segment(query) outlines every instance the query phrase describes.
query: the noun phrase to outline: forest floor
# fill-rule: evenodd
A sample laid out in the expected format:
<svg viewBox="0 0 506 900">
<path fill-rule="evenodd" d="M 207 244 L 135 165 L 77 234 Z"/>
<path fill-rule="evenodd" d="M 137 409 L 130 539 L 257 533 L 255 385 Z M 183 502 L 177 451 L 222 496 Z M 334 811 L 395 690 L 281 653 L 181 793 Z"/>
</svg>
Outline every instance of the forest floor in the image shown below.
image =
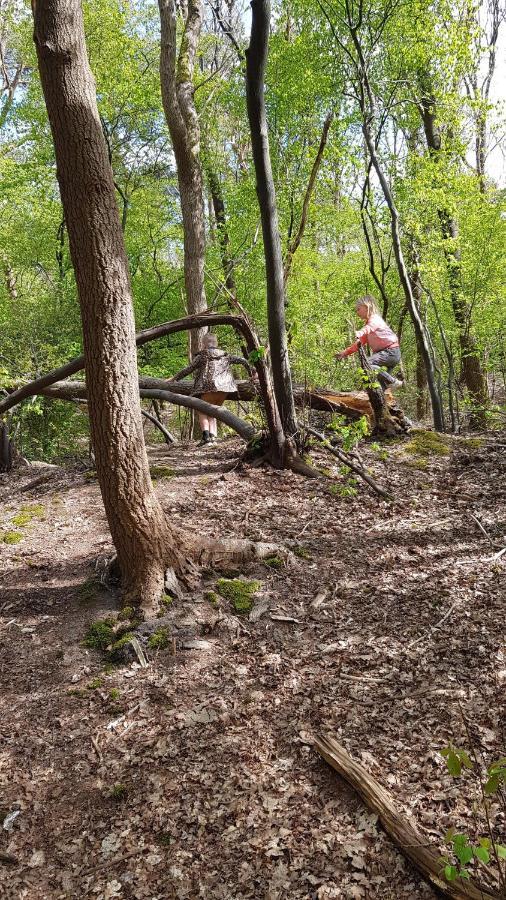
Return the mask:
<svg viewBox="0 0 506 900">
<path fill-rule="evenodd" d="M 0 896 L 19 900 L 66 898 L 169 900 L 175 898 L 294 900 L 301 898 L 374 898 L 415 900 L 436 897 L 383 832 L 375 816 L 313 750 L 312 735 L 333 734 L 390 792 L 401 812 L 410 814 L 436 847 L 450 825 L 474 835 L 485 826 L 472 806 L 477 794 L 471 776 L 451 779 L 439 751 L 451 741 L 491 760 L 504 752 L 506 661 L 503 646 L 506 555 L 496 556 L 506 544 L 506 434 L 497 432 L 475 438 L 449 438 L 433 449 L 420 436 L 388 445 L 385 453 L 362 451 L 376 478 L 394 493 L 394 503 L 381 502 L 361 484 L 356 496 L 342 496 L 344 481 L 335 469 L 336 483 L 308 480 L 294 474 L 234 464 L 241 447 L 234 439 L 205 450 L 151 447 L 151 462 L 159 467 L 156 490 L 171 522 L 201 534 L 269 540 L 294 553 L 283 569 L 257 562 L 241 574 L 262 582 L 250 614 L 237 615 L 226 600 L 211 602 L 203 593 L 214 588 L 218 573 L 207 573 L 198 591 L 170 605 L 166 614 L 178 633 L 191 637 L 150 653 L 150 665 L 106 666 L 103 654 L 82 645 L 88 626 L 98 618 L 118 612 L 118 599 L 95 579 L 95 560 L 113 554 L 96 480 L 78 469 L 24 467 L 0 478 L 0 840 Z M 496 838 L 504 838 L 504 822 L 496 814 Z"/>
</svg>

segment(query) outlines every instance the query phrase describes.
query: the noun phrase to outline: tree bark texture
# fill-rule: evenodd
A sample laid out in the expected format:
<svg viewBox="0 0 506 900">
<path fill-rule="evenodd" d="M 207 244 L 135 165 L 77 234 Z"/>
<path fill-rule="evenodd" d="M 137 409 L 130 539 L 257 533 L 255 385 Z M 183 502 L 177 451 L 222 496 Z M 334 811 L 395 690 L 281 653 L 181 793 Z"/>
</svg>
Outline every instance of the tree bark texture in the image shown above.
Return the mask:
<svg viewBox="0 0 506 900">
<path fill-rule="evenodd" d="M 183 224 L 184 246 L 184 272 L 187 306 L 187 310 L 190 315 L 202 313 L 207 307 L 204 280 L 205 246 L 205 213 L 202 170 L 200 155 L 200 126 L 194 102 L 193 74 L 197 47 L 202 24 L 202 8 L 200 0 L 190 0 L 183 7 L 184 18 L 183 31 L 178 52 L 177 43 L 177 17 L 176 0 L 158 0 L 161 28 L 160 74 L 163 106 L 176 161 Z M 190 356 L 194 356 L 201 347 L 204 330 L 190 332 Z"/>
<path fill-rule="evenodd" d="M 250 43 L 246 53 L 246 96 L 256 180 L 256 187 L 261 217 L 266 271 L 269 342 L 275 394 L 285 436 L 289 439 L 294 439 L 298 430 L 292 388 L 285 317 L 285 297 L 282 254 L 273 177 L 270 156 L 264 92 L 264 76 L 268 51 L 270 8 L 269 0 L 251 0 L 252 18 Z"/>
<path fill-rule="evenodd" d="M 180 562 L 172 535 L 150 481 L 148 461 L 144 443 L 138 388 L 134 319 L 128 268 L 110 164 L 97 107 L 94 82 L 88 61 L 80 0 L 37 0 L 33 5 L 35 42 L 41 80 L 55 148 L 57 173 L 80 302 L 92 442 L 95 450 L 97 474 L 112 537 L 117 553 L 126 596 L 149 606 L 162 593 L 165 567 Z"/>
<path fill-rule="evenodd" d="M 462 266 L 458 222 L 448 208 L 440 208 L 438 214 L 442 233 L 444 254 L 447 268 L 449 293 L 459 336 L 460 353 L 462 376 L 470 397 L 477 407 L 472 416 L 473 423 L 479 428 L 485 425 L 485 407 L 488 401 L 488 391 L 485 373 L 483 371 L 475 339 L 471 330 L 471 311 L 465 300 L 462 281 Z M 423 124 L 426 141 L 429 152 L 435 160 L 441 157 L 442 150 L 441 134 L 436 118 L 436 105 L 433 93 L 423 76 L 421 76 L 422 96 L 419 103 L 419 109 Z"/>
</svg>

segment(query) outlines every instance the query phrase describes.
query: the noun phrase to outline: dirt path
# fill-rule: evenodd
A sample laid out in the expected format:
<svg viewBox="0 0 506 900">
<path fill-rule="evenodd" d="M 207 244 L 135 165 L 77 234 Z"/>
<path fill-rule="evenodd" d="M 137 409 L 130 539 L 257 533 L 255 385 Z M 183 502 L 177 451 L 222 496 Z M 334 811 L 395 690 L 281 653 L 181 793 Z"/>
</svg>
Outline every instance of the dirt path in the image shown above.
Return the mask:
<svg viewBox="0 0 506 900">
<path fill-rule="evenodd" d="M 200 591 L 169 608 L 174 623 L 198 634 L 200 648 L 154 651 L 147 670 L 132 664 L 105 670 L 102 656 L 81 646 L 88 624 L 118 607 L 116 598 L 96 584 L 94 562 L 113 553 L 96 483 L 78 472 L 48 471 L 48 480 L 23 491 L 40 473 L 24 469 L 0 479 L 0 532 L 23 536 L 17 544 L 0 543 L 0 825 L 0 851 L 17 857 L 17 865 L 0 865 L 0 896 L 22 900 L 58 898 L 202 898 L 288 900 L 303 898 L 375 898 L 416 900 L 435 896 L 402 858 L 355 795 L 317 757 L 310 743 L 313 732 L 330 731 L 388 787 L 404 812 L 411 812 L 432 841 L 454 824 L 473 832 L 469 780 L 461 787 L 446 774 L 438 751 L 450 741 L 469 747 L 460 710 L 468 720 L 472 738 L 490 760 L 504 748 L 505 657 L 503 648 L 506 556 L 489 561 L 506 542 L 506 436 L 494 435 L 477 442 L 451 440 L 448 455 L 412 455 L 401 445 L 390 447 L 387 461 L 370 451 L 365 454 L 376 476 L 396 493 L 394 504 L 380 504 L 362 488 L 350 498 L 292 474 L 239 467 L 225 473 L 239 450 L 234 440 L 206 451 L 152 450 L 153 464 L 175 470 L 158 472 L 157 489 L 170 519 L 200 532 L 275 541 L 297 554 L 286 569 L 259 564 L 242 574 L 263 582 L 255 607 L 265 611 L 256 621 L 235 615 L 225 600 L 217 607 L 203 597 L 217 579 L 210 572 Z M 505 828 L 497 814 L 498 838 Z"/>
</svg>

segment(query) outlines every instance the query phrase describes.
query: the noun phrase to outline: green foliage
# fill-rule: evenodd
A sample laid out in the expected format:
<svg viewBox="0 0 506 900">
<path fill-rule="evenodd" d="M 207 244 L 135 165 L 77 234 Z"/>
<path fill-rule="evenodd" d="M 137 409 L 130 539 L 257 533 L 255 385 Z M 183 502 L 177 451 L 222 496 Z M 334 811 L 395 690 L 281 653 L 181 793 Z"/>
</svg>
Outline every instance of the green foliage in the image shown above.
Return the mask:
<svg viewBox="0 0 506 900">
<path fill-rule="evenodd" d="M 230 579 L 221 578 L 217 581 L 216 586 L 218 592 L 222 597 L 230 602 L 234 610 L 238 613 L 245 613 L 249 611 L 253 605 L 255 596 L 261 585 L 259 581 L 240 578 Z"/>
<path fill-rule="evenodd" d="M 0 539 L 3 543 L 8 544 L 16 544 L 20 542 L 23 538 L 22 532 L 11 531 L 7 531 L 0 534 Z"/>
<path fill-rule="evenodd" d="M 467 834 L 457 832 L 453 827 L 448 830 L 444 839 L 449 848 L 448 855 L 440 857 L 439 861 L 446 880 L 453 881 L 458 878 L 468 880 L 470 876 L 469 866 L 476 862 L 486 866 L 494 862 L 499 871 L 499 881 L 506 888 L 506 866 L 502 866 L 502 861 L 506 859 L 506 847 L 498 842 L 492 828 L 491 821 L 487 807 L 488 799 L 500 793 L 506 786 L 506 757 L 502 757 L 488 766 L 485 780 L 478 768 L 476 759 L 472 760 L 467 750 L 458 748 L 451 743 L 440 751 L 447 768 L 451 776 L 459 779 L 466 770 L 474 776 L 480 787 L 481 801 L 488 828 L 488 835 L 480 838 L 476 843 L 471 842 Z"/>
<path fill-rule="evenodd" d="M 153 650 L 162 650 L 167 648 L 170 643 L 171 637 L 169 629 L 161 627 L 151 634 L 148 641 L 149 648 Z"/>
<path fill-rule="evenodd" d="M 354 449 L 360 442 L 365 437 L 369 434 L 369 424 L 367 418 L 363 416 L 359 419 L 355 421 L 349 422 L 342 416 L 333 416 L 331 422 L 328 427 L 341 441 L 343 449 L 348 452 Z"/>
<path fill-rule="evenodd" d="M 84 646 L 92 649 L 104 651 L 113 643 L 115 638 L 114 625 L 114 619 L 110 618 L 105 618 L 94 622 L 90 624 L 83 642 Z"/>
</svg>

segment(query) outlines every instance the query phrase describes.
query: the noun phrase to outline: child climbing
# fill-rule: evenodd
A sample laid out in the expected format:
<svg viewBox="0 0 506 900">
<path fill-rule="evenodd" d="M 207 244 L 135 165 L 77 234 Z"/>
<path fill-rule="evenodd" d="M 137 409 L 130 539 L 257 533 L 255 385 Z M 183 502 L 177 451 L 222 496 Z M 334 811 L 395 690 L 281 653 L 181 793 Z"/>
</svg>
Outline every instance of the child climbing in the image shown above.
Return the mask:
<svg viewBox="0 0 506 900">
<path fill-rule="evenodd" d="M 224 350 L 218 348 L 218 342 L 215 334 L 207 333 L 203 339 L 203 348 L 195 357 L 192 363 L 172 377 L 169 381 L 176 381 L 195 371 L 194 395 L 215 406 L 221 406 L 228 396 L 236 392 L 237 386 L 230 368 L 231 364 L 242 364 L 251 375 L 251 367 L 245 358 L 228 355 Z M 198 446 L 203 446 L 215 443 L 217 439 L 217 420 L 213 417 L 199 412 L 198 417 L 203 436 Z"/>
<path fill-rule="evenodd" d="M 383 388 L 394 388 L 403 386 L 403 382 L 392 375 L 390 370 L 399 365 L 401 358 L 399 343 L 397 336 L 380 315 L 372 295 L 365 295 L 356 302 L 356 311 L 359 317 L 366 323 L 364 327 L 356 332 L 356 342 L 334 356 L 338 361 L 358 351 L 360 345 L 368 344 L 373 352 L 368 360 L 373 370 L 378 372 L 378 379 Z M 382 367 L 388 371 L 381 371 Z"/>
</svg>

